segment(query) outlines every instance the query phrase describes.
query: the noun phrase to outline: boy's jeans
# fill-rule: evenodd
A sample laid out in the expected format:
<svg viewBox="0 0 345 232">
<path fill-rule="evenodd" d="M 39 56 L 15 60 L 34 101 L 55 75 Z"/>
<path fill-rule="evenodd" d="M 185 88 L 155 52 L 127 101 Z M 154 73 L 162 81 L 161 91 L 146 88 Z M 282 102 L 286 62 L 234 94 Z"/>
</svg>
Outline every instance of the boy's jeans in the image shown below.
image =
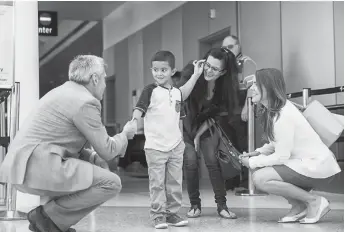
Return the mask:
<svg viewBox="0 0 345 232">
<path fill-rule="evenodd" d="M 145 149 L 145 153 L 148 166 L 149 182 L 150 195 L 151 203 L 150 216 L 152 220 L 158 217 L 164 216 L 164 214 L 176 214 L 182 206 L 182 178 L 183 156 L 185 145 L 182 140 L 175 148 L 168 152 L 163 152 L 151 149 Z"/>
</svg>

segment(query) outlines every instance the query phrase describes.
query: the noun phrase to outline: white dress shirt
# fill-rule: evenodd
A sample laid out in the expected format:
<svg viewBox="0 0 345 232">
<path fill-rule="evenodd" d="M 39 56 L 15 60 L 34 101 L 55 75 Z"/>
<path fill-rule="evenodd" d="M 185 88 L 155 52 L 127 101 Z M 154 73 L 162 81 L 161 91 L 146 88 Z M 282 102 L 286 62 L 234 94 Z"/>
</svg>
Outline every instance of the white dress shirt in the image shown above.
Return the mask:
<svg viewBox="0 0 345 232">
<path fill-rule="evenodd" d="M 340 172 L 341 170 L 333 154 L 325 144 L 321 140 L 318 134 L 313 129 L 300 111 L 287 99 L 285 106 L 281 109 L 280 116 L 274 123 L 274 133 L 275 141 L 271 141 L 260 148 L 255 150 L 261 153 L 260 155 L 249 159 L 249 164 L 251 169 L 262 167 L 278 165 L 285 165 L 298 173 L 311 178 L 326 178 L 334 175 Z"/>
</svg>

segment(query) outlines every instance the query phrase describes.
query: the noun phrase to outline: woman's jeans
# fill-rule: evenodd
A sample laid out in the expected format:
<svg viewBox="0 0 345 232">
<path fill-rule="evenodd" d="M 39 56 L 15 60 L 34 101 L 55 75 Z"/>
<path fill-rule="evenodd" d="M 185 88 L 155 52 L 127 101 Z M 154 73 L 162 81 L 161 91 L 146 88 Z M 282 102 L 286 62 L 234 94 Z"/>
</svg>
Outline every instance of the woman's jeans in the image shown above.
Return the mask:
<svg viewBox="0 0 345 232">
<path fill-rule="evenodd" d="M 215 133 L 213 136 L 204 138 L 205 139 L 200 140 L 200 151 L 197 153 L 195 150 L 194 145 L 185 140 L 185 144 L 186 146 L 184 156 L 184 164 L 185 174 L 187 185 L 187 189 L 189 196 L 191 205 L 201 205 L 201 202 L 199 188 L 199 154 L 203 155 L 213 189 L 215 196 L 215 203 L 220 204 L 226 203 L 226 193 L 224 180 L 222 176 L 220 167 L 219 162 L 215 155 L 218 145 L 220 137 Z"/>
</svg>

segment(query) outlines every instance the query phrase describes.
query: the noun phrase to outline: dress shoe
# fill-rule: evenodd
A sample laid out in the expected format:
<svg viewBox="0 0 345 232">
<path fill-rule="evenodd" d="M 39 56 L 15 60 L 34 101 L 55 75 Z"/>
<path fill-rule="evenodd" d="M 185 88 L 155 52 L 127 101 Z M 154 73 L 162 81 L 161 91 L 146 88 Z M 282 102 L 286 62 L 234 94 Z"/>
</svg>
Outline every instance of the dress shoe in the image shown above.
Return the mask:
<svg viewBox="0 0 345 232">
<path fill-rule="evenodd" d="M 321 200 L 319 208 L 317 213 L 315 217 L 313 218 L 308 218 L 306 217 L 300 220 L 300 223 L 303 224 L 313 224 L 318 222 L 321 218 L 327 214 L 330 210 L 329 204 L 330 204 L 328 200 L 323 197 L 321 197 Z"/>
<path fill-rule="evenodd" d="M 29 224 L 29 230 L 30 230 L 34 232 L 36 232 L 36 231 L 33 225 L 31 224 Z M 70 228 L 65 232 L 76 232 L 76 230 L 72 228 Z"/>
<path fill-rule="evenodd" d="M 297 222 L 299 221 L 307 215 L 307 209 L 306 209 L 301 212 L 295 215 L 291 216 L 286 216 L 282 218 L 277 222 L 281 223 L 288 223 Z"/>
<path fill-rule="evenodd" d="M 40 206 L 32 210 L 27 214 L 27 218 L 35 232 L 62 232 L 49 217 L 45 213 L 42 206 Z"/>
</svg>

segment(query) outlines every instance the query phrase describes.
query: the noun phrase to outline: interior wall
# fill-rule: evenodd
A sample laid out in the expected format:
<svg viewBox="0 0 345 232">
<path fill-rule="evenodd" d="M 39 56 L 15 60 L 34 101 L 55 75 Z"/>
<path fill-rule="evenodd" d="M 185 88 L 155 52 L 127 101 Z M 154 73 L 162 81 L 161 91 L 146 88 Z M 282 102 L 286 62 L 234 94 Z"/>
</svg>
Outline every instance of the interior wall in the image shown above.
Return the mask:
<svg viewBox="0 0 345 232">
<path fill-rule="evenodd" d="M 281 25 L 280 2 L 240 2 L 240 36 L 243 54 L 247 55 L 255 61 L 257 65 L 257 69 L 268 67 L 276 68 L 282 70 L 281 33 Z M 262 146 L 264 142 L 262 139 L 263 130 L 258 119 L 255 122 L 255 142 L 256 147 Z"/>
<path fill-rule="evenodd" d="M 128 92 L 129 88 L 129 79 L 128 44 L 128 40 L 126 39 L 115 45 L 115 57 L 114 61 L 115 67 L 115 102 L 114 100 L 115 108 L 115 112 L 116 122 L 120 124 L 121 129 L 125 123 L 130 120 L 129 113 L 128 115 L 130 105 L 129 104 L 129 96 Z"/>
<path fill-rule="evenodd" d="M 334 39 L 333 4 L 333 2 L 281 2 L 282 22 L 282 43 L 283 69 L 288 92 L 295 92 L 300 91 L 304 88 L 308 88 L 317 89 L 331 87 L 335 86 Z M 335 94 L 312 98 L 320 100 L 325 105 L 335 104 Z"/>
<path fill-rule="evenodd" d="M 158 20 L 146 27 L 142 30 L 143 36 L 143 57 L 144 79 L 144 86 L 154 82 L 150 68 L 151 68 L 151 60 L 154 54 L 161 49 L 162 45 L 162 20 Z"/>
<path fill-rule="evenodd" d="M 182 29 L 183 21 L 183 15 L 182 8 L 178 8 L 162 18 L 162 25 L 161 23 L 162 31 L 162 45 L 161 49 L 164 50 L 168 50 L 172 52 L 174 54 L 175 58 L 175 67 L 177 70 L 181 70 L 183 66 L 184 62 L 183 61 L 183 33 Z"/>
<path fill-rule="evenodd" d="M 343 86 L 344 84 L 344 2 L 342 1 L 336 1 L 338 2 L 333 2 L 334 20 L 334 38 L 335 48 L 334 46 L 335 54 L 335 70 L 336 82 L 336 86 Z M 337 104 L 344 104 L 344 94 L 342 93 L 338 93 L 337 96 Z"/>
<path fill-rule="evenodd" d="M 236 4 L 236 1 L 210 1 L 209 4 L 209 10 L 211 9 L 215 9 L 216 11 L 216 17 L 213 19 L 209 19 L 209 29 L 208 34 L 212 34 L 217 32 L 227 27 L 231 27 L 231 32 L 233 35 L 237 35 L 237 29 L 236 25 L 237 21 Z M 208 10 L 208 17 L 210 13 Z"/>
<path fill-rule="evenodd" d="M 242 52 L 252 58 L 257 63 L 257 69 L 268 67 L 280 69 L 282 68 L 281 37 L 280 2 L 240 2 L 240 36 L 242 47 Z"/>
<path fill-rule="evenodd" d="M 189 2 L 182 7 L 183 15 L 183 26 L 182 24 L 183 30 L 183 55 L 184 63 L 187 64 L 190 60 L 194 60 L 199 58 L 199 45 L 198 40 L 208 35 L 209 29 L 208 31 L 209 25 L 208 15 L 209 9 L 209 2 Z"/>
<path fill-rule="evenodd" d="M 104 50 L 103 53 L 103 57 L 104 61 L 107 65 L 106 70 L 107 76 L 111 76 L 115 75 L 115 46 L 113 46 L 109 48 Z"/>
<path fill-rule="evenodd" d="M 132 91 L 141 91 L 144 85 L 144 71 L 143 48 L 143 36 L 142 31 L 140 31 L 128 37 L 128 49 L 129 57 L 128 55 L 129 71 L 129 90 L 128 92 L 130 103 L 129 102 L 130 108 L 128 113 L 131 114 L 132 112 L 133 107 L 135 106 L 132 101 Z M 138 95 L 141 93 L 137 92 L 136 94 Z"/>
<path fill-rule="evenodd" d="M 128 1 L 123 4 L 117 8 L 111 13 L 103 20 L 103 29 L 104 33 L 103 40 L 103 45 L 105 49 L 110 47 L 133 34 L 136 32 L 141 30 L 148 25 L 155 22 L 175 9 L 176 9 L 185 4 L 185 1 Z"/>
</svg>

